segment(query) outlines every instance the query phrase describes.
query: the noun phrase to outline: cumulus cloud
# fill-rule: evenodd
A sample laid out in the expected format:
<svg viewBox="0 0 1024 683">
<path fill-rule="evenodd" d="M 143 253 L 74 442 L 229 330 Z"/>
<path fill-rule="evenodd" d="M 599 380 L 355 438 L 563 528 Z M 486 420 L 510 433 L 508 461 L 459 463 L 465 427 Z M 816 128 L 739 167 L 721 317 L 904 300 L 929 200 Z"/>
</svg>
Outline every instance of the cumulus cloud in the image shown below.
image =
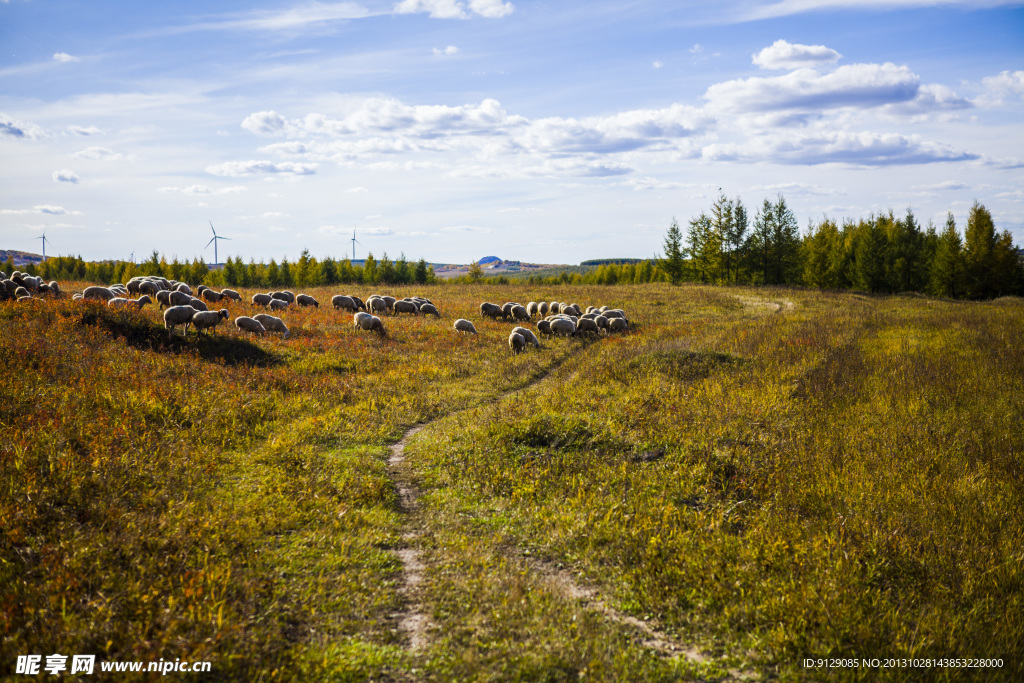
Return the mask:
<svg viewBox="0 0 1024 683">
<path fill-rule="evenodd" d="M 59 182 L 78 183 L 80 179 L 78 175 L 74 171 L 67 169 L 61 169 L 63 170 L 54 171 L 52 175 L 54 181 Z"/>
<path fill-rule="evenodd" d="M 433 54 L 440 56 L 450 56 L 459 53 L 459 48 L 455 46 L 450 45 L 444 48 L 433 48 Z"/>
<path fill-rule="evenodd" d="M 72 125 L 73 126 L 69 126 L 69 130 L 73 133 L 80 136 L 91 136 L 100 134 L 102 131 L 95 126 L 84 127 Z"/>
<path fill-rule="evenodd" d="M 843 107 L 868 108 L 908 102 L 917 97 L 920 87 L 920 78 L 906 67 L 886 64 L 858 64 L 843 66 L 828 74 L 821 74 L 813 69 L 803 68 L 779 77 L 738 79 L 712 85 L 704 94 L 710 106 L 717 110 L 761 112 L 789 109 L 807 109 L 819 111 Z"/>
<path fill-rule="evenodd" d="M 312 175 L 316 172 L 317 164 L 285 162 L 276 162 L 260 160 L 227 162 L 206 167 L 206 172 L 213 175 L 233 177 L 240 177 L 258 175 L 269 175 L 292 176 Z"/>
<path fill-rule="evenodd" d="M 261 111 L 250 115 L 244 119 L 241 125 L 243 129 L 247 130 L 258 135 L 271 136 L 279 134 L 285 131 L 287 126 L 287 122 L 285 118 L 273 111 Z"/>
<path fill-rule="evenodd" d="M 62 52 L 58 52 L 53 55 L 53 59 L 59 62 L 64 63 L 75 62 L 80 61 L 80 58 L 71 55 L 67 53 Z"/>
<path fill-rule="evenodd" d="M 988 107 L 1002 105 L 1008 98 L 1024 96 L 1024 70 L 1012 71 L 1004 70 L 999 75 L 983 78 L 982 83 L 984 93 L 975 100 L 979 105 Z"/>
<path fill-rule="evenodd" d="M 5 137 L 10 137 L 31 140 L 35 140 L 44 136 L 44 130 L 37 125 L 18 121 L 0 112 L 0 138 Z"/>
<path fill-rule="evenodd" d="M 467 2 L 463 0 L 403 0 L 394 7 L 395 14 L 426 13 L 432 18 L 451 19 L 469 19 L 473 15 L 488 18 L 500 18 L 512 13 L 514 9 L 512 3 L 499 0 L 471 0 Z"/>
<path fill-rule="evenodd" d="M 106 148 L 96 146 L 90 147 L 72 154 L 72 158 L 79 160 L 117 161 L 125 158 L 123 154 L 115 152 Z"/>
<path fill-rule="evenodd" d="M 811 45 L 793 44 L 781 39 L 763 49 L 752 57 L 753 63 L 761 68 L 770 70 L 797 69 L 805 67 L 811 67 L 833 63 L 839 60 L 841 56 L 838 52 L 823 45 Z"/>
</svg>

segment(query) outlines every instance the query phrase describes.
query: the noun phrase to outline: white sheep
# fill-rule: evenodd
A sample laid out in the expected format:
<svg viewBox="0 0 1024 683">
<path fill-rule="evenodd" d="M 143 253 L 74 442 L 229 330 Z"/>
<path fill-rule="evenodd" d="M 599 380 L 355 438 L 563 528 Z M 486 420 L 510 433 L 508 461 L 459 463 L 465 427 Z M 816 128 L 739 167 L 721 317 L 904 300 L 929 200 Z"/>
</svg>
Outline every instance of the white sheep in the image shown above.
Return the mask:
<svg viewBox="0 0 1024 683">
<path fill-rule="evenodd" d="M 195 330 L 201 334 L 203 330 L 212 330 L 219 324 L 222 319 L 224 320 L 228 319 L 229 313 L 227 309 L 221 309 L 217 311 L 199 311 L 192 318 L 191 323 Z"/>
<path fill-rule="evenodd" d="M 290 333 L 289 329 L 281 319 L 276 317 L 265 314 L 258 314 L 252 317 L 261 324 L 262 324 L 267 331 L 283 333 L 283 339 L 287 339 Z"/>
<path fill-rule="evenodd" d="M 502 316 L 502 307 L 490 302 L 483 302 L 480 306 L 480 312 L 482 317 L 489 317 L 496 320 L 500 316 Z"/>
<path fill-rule="evenodd" d="M 270 310 L 274 311 L 283 310 L 287 309 L 290 305 L 288 301 L 283 300 L 279 299 L 272 299 L 269 304 Z"/>
<path fill-rule="evenodd" d="M 183 283 L 179 283 L 174 289 L 179 292 L 181 292 L 187 295 L 191 298 L 193 293 L 191 288 L 187 284 Z"/>
<path fill-rule="evenodd" d="M 516 305 L 511 308 L 511 317 L 517 321 L 530 321 L 531 317 L 524 306 L 520 305 Z"/>
<path fill-rule="evenodd" d="M 550 320 L 550 329 L 552 334 L 556 336 L 573 336 L 576 331 L 576 326 L 572 321 L 567 318 L 562 318 L 561 317 Z"/>
<path fill-rule="evenodd" d="M 381 319 L 376 316 L 363 312 L 359 312 L 354 315 L 354 325 L 360 329 L 368 331 L 376 331 L 382 338 L 387 336 L 386 330 Z"/>
<path fill-rule="evenodd" d="M 252 296 L 251 301 L 253 306 L 261 306 L 265 308 L 268 306 L 273 299 L 270 294 L 262 293 L 257 293 Z"/>
<path fill-rule="evenodd" d="M 113 298 L 115 298 L 115 294 L 109 288 L 97 286 L 90 286 L 85 289 L 82 294 L 82 298 L 87 300 L 104 301 L 108 301 Z"/>
<path fill-rule="evenodd" d="M 266 331 L 262 324 L 253 318 L 246 316 L 240 316 L 235 318 L 234 322 L 236 327 L 240 331 L 250 332 L 261 335 L 265 334 Z"/>
<path fill-rule="evenodd" d="M 609 332 L 624 332 L 628 330 L 628 321 L 624 318 L 612 318 L 608 320 L 609 326 Z"/>
<path fill-rule="evenodd" d="M 332 297 L 332 304 L 335 309 L 342 309 L 354 312 L 358 310 L 358 307 L 354 300 L 350 297 L 345 295 L 336 295 Z"/>
<path fill-rule="evenodd" d="M 391 307 L 395 314 L 396 315 L 403 313 L 411 313 L 414 315 L 419 315 L 419 305 L 412 301 L 403 300 L 399 301 L 395 301 L 392 307 Z"/>
<path fill-rule="evenodd" d="M 313 297 L 309 295 L 300 293 L 301 294 L 296 295 L 295 301 L 297 305 L 303 306 L 307 306 L 311 305 L 317 308 L 319 307 L 318 301 Z"/>
<path fill-rule="evenodd" d="M 240 295 L 237 291 L 230 289 L 224 289 L 220 292 L 222 296 L 232 299 L 234 301 L 241 301 Z"/>
<path fill-rule="evenodd" d="M 173 290 L 168 295 L 168 302 L 170 306 L 191 305 L 193 297 L 189 294 L 179 290 Z"/>
<path fill-rule="evenodd" d="M 525 350 L 526 342 L 523 336 L 512 331 L 508 339 L 508 343 L 513 355 L 515 355 Z"/>
<path fill-rule="evenodd" d="M 419 311 L 421 315 L 433 315 L 439 318 L 441 317 L 439 312 L 435 306 L 431 303 L 424 303 L 420 305 Z"/>
<path fill-rule="evenodd" d="M 183 326 L 183 336 L 187 335 L 187 331 L 193 316 L 198 312 L 193 307 L 185 305 L 173 306 L 165 310 L 163 315 L 166 329 L 168 330 L 169 337 L 173 335 L 174 328 L 178 326 Z"/>
<path fill-rule="evenodd" d="M 536 349 L 541 347 L 538 339 L 531 330 L 518 326 L 513 328 L 512 332 L 518 334 L 523 337 L 526 343 L 534 345 Z"/>
<path fill-rule="evenodd" d="M 477 334 L 475 327 L 471 321 L 464 319 L 457 319 L 453 324 L 454 329 L 460 333 L 464 332 L 472 334 Z"/>
</svg>

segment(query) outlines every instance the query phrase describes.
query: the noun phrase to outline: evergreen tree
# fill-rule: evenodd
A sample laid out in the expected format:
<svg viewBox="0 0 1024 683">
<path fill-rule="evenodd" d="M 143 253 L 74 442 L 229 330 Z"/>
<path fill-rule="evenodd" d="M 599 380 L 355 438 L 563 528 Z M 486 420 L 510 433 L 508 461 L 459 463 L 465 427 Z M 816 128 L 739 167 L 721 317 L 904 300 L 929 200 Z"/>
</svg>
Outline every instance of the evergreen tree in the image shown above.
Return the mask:
<svg viewBox="0 0 1024 683">
<path fill-rule="evenodd" d="M 363 284 L 375 284 L 379 281 L 378 278 L 377 265 L 371 251 L 366 258 L 362 270 L 361 280 Z"/>
<path fill-rule="evenodd" d="M 920 291 L 922 287 L 921 253 L 923 237 L 912 211 L 909 207 L 903 220 L 893 220 L 889 216 L 890 230 L 889 259 L 887 259 L 889 268 L 888 278 L 892 291 L 900 292 L 907 291 Z"/>
<path fill-rule="evenodd" d="M 474 259 L 471 263 L 467 275 L 470 282 L 474 284 L 478 283 L 483 279 L 484 275 L 482 268 L 479 263 L 479 262 Z"/>
<path fill-rule="evenodd" d="M 855 239 L 854 274 L 854 285 L 862 290 L 873 293 L 883 291 L 886 287 L 885 256 L 888 241 L 884 229 L 884 220 L 881 225 L 879 221 L 873 217 L 869 220 L 861 222 L 857 229 Z"/>
<path fill-rule="evenodd" d="M 658 262 L 662 269 L 667 273 L 672 284 L 677 285 L 682 281 L 685 267 L 686 251 L 682 245 L 683 237 L 677 221 L 674 216 L 664 239 L 664 257 Z"/>
<path fill-rule="evenodd" d="M 280 285 L 283 287 L 289 287 L 295 284 L 294 274 L 290 264 L 286 257 L 284 257 L 279 268 L 279 273 Z"/>
<path fill-rule="evenodd" d="M 405 255 L 402 251 L 399 258 L 395 262 L 396 282 L 403 284 L 408 284 L 412 282 L 413 278 L 412 267 Z"/>
<path fill-rule="evenodd" d="M 720 235 L 716 232 L 711 218 L 702 212 L 698 217 L 690 220 L 687 238 L 688 250 L 696 279 L 702 282 L 714 282 L 716 276 L 721 250 Z"/>
<path fill-rule="evenodd" d="M 786 203 L 784 197 L 780 194 L 774 206 L 774 218 L 772 224 L 772 239 L 771 250 L 772 256 L 771 279 L 769 284 L 784 284 L 793 283 L 798 280 L 800 271 L 800 241 L 798 224 L 795 216 Z"/>
<path fill-rule="evenodd" d="M 317 270 L 317 265 L 316 260 L 312 258 L 308 249 L 304 248 L 297 263 L 294 276 L 295 282 L 298 286 L 305 286 L 315 284 L 315 277 Z"/>
<path fill-rule="evenodd" d="M 836 252 L 843 250 L 843 240 L 839 228 L 833 220 L 826 218 L 816 226 L 812 225 L 803 241 L 803 283 L 811 286 L 826 289 L 836 289 L 840 287 L 841 274 L 839 270 L 843 260 L 835 258 Z"/>
<path fill-rule="evenodd" d="M 280 271 L 278 265 L 274 259 L 271 259 L 265 269 L 266 277 L 266 284 L 270 287 L 276 289 L 282 285 Z"/>
<path fill-rule="evenodd" d="M 991 215 L 984 206 L 975 201 L 970 211 L 967 224 L 964 243 L 966 292 L 969 297 L 974 299 L 991 298 L 996 290 L 993 280 L 993 262 L 996 243 L 996 231 Z"/>
<path fill-rule="evenodd" d="M 418 284 L 425 284 L 427 281 L 427 263 L 424 258 L 420 258 L 417 263 L 415 270 L 415 282 Z"/>
<path fill-rule="evenodd" d="M 964 270 L 963 245 L 961 237 L 955 223 L 955 219 L 951 211 L 947 213 L 947 219 L 944 229 L 938 238 L 935 254 L 931 267 L 931 292 L 938 296 L 956 298 L 964 295 Z"/>
<path fill-rule="evenodd" d="M 380 281 L 386 284 L 395 284 L 397 281 L 397 273 L 393 263 L 389 258 L 385 251 L 378 266 L 378 276 Z"/>
<path fill-rule="evenodd" d="M 339 277 L 337 265 L 334 259 L 330 257 L 325 257 L 320 263 L 320 268 L 318 278 L 318 283 L 325 285 L 333 285 L 339 283 Z"/>
</svg>

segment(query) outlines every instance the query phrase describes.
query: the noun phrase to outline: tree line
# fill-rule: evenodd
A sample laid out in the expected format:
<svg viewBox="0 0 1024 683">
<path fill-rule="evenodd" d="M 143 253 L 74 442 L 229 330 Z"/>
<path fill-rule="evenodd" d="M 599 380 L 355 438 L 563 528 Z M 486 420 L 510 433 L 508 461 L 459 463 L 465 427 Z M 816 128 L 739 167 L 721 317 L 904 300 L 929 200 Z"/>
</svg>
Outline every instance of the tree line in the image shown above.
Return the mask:
<svg viewBox="0 0 1024 683">
<path fill-rule="evenodd" d="M 318 260 L 305 249 L 295 262 L 284 258 L 263 263 L 250 260 L 247 264 L 238 256 L 228 258 L 223 267 L 211 270 L 202 258 L 181 262 L 175 256 L 170 262 L 156 250 L 144 262 L 116 261 L 86 262 L 79 256 L 52 256 L 42 263 L 20 266 L 19 270 L 51 280 L 77 280 L 110 284 L 127 281 L 136 276 L 154 275 L 180 281 L 217 287 L 275 288 L 343 284 L 429 284 L 437 280 L 432 267 L 422 258 L 415 262 L 408 261 L 403 254 L 393 261 L 385 253 L 378 262 L 370 253 L 361 265 L 354 265 L 349 258 L 338 260 L 328 257 Z M 9 258 L 4 270 L 11 272 L 17 269 Z"/>
<path fill-rule="evenodd" d="M 874 293 L 919 292 L 943 297 L 983 299 L 1024 293 L 1024 271 L 1020 253 L 1008 231 L 997 232 L 990 212 L 976 201 L 971 208 L 962 237 L 951 211 L 941 232 L 931 222 L 923 228 L 910 209 L 901 218 L 890 212 L 840 224 L 827 217 L 800 235 L 796 219 L 781 194 L 774 203 L 766 198 L 751 222 L 741 201 L 722 196 L 715 201 L 710 210 L 690 220 L 686 238 L 674 220 L 667 233 L 660 265 L 672 282 L 692 281 L 723 284 L 744 283 L 759 285 L 802 285 L 827 289 L 851 289 Z"/>
</svg>

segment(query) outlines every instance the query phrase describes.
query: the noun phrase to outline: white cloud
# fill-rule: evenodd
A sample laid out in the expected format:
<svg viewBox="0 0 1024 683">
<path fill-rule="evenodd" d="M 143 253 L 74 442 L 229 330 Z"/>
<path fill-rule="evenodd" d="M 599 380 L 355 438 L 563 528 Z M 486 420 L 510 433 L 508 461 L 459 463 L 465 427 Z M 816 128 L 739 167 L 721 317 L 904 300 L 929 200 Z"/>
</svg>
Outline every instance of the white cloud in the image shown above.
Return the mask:
<svg viewBox="0 0 1024 683">
<path fill-rule="evenodd" d="M 294 31 L 325 26 L 335 22 L 365 18 L 384 13 L 372 12 L 358 3 L 350 2 L 336 2 L 324 3 L 314 0 L 282 10 L 259 10 L 223 15 L 219 18 L 206 21 L 201 21 L 185 26 L 169 27 L 156 32 L 160 34 L 172 34 L 193 31 L 224 30 L 274 31 Z"/>
<path fill-rule="evenodd" d="M 795 69 L 833 63 L 839 60 L 841 56 L 838 52 L 823 45 L 811 45 L 793 44 L 781 39 L 753 56 L 752 61 L 761 68 L 773 70 L 788 69 Z"/>
<path fill-rule="evenodd" d="M 46 135 L 41 127 L 31 123 L 20 122 L 0 112 L 0 138 L 9 137 L 31 140 L 36 140 Z"/>
<path fill-rule="evenodd" d="M 820 111 L 844 107 L 863 109 L 912 101 L 918 96 L 920 88 L 919 77 L 906 67 L 887 64 L 858 64 L 843 66 L 830 73 L 823 75 L 812 69 L 803 68 L 782 76 L 762 78 L 758 77 L 728 81 L 712 85 L 706 92 L 705 97 L 713 109 L 735 112 L 766 112 L 790 109 Z"/>
<path fill-rule="evenodd" d="M 988 107 L 1002 105 L 1007 98 L 1024 96 L 1024 70 L 1011 71 L 1005 70 L 998 75 L 984 78 L 981 82 L 985 92 L 974 101 L 979 105 Z"/>
<path fill-rule="evenodd" d="M 512 13 L 514 9 L 512 3 L 499 0 L 469 0 L 467 4 L 464 0 L 403 0 L 394 7 L 395 14 L 428 13 L 431 18 L 452 19 L 469 19 L 473 14 L 487 18 L 500 18 Z"/>
<path fill-rule="evenodd" d="M 233 186 L 216 189 L 216 190 L 206 185 L 195 184 L 184 188 L 174 187 L 161 187 L 158 191 L 162 193 L 178 193 L 193 196 L 218 194 L 218 195 L 242 193 L 247 191 L 247 188 L 240 186 Z"/>
<path fill-rule="evenodd" d="M 659 61 L 654 61 L 652 65 L 654 69 L 660 69 L 664 66 L 663 62 Z"/>
<path fill-rule="evenodd" d="M 84 127 L 73 125 L 69 126 L 69 130 L 73 133 L 80 136 L 90 136 L 100 134 L 102 131 L 95 126 Z"/>
<path fill-rule="evenodd" d="M 287 127 L 287 122 L 285 118 L 273 111 L 261 111 L 250 115 L 244 119 L 241 125 L 243 128 L 258 135 L 271 136 L 279 134 L 285 131 Z"/>
<path fill-rule="evenodd" d="M 125 158 L 125 156 L 103 147 L 93 146 L 72 154 L 72 158 L 79 160 L 91 160 L 114 161 L 120 160 Z"/>
<path fill-rule="evenodd" d="M 50 205 L 37 205 L 30 209 L 4 209 L 0 210 L 0 214 L 7 215 L 22 215 L 35 214 L 58 215 L 78 215 L 82 212 L 76 211 L 69 211 L 60 206 Z"/>
<path fill-rule="evenodd" d="M 260 160 L 251 160 L 249 161 L 237 161 L 207 166 L 205 170 L 212 175 L 238 177 L 267 174 L 271 175 L 294 176 L 311 175 L 316 172 L 317 164 L 285 162 L 275 162 Z"/>
<path fill-rule="evenodd" d="M 53 55 L 53 59 L 59 62 L 64 63 L 75 62 L 80 61 L 80 58 L 71 55 L 67 53 L 62 52 L 58 52 Z"/>
<path fill-rule="evenodd" d="M 459 52 L 459 48 L 455 46 L 450 45 L 442 49 L 440 48 L 433 48 L 433 54 L 440 56 L 449 56 L 457 54 Z"/>
<path fill-rule="evenodd" d="M 797 182 L 788 182 L 786 183 L 763 184 L 753 186 L 749 188 L 751 192 L 767 193 L 771 194 L 780 193 L 789 195 L 806 196 L 834 196 L 847 194 L 844 190 L 836 188 Z"/>
<path fill-rule="evenodd" d="M 907 8 L 956 5 L 967 7 L 987 7 L 1018 4 L 1017 0 L 782 0 L 774 3 L 757 6 L 741 16 L 741 20 L 749 21 L 781 17 L 810 12 L 841 9 L 888 10 Z"/>
<path fill-rule="evenodd" d="M 74 171 L 67 169 L 54 171 L 52 175 L 54 181 L 59 182 L 78 183 L 80 179 L 78 175 Z"/>
<path fill-rule="evenodd" d="M 883 166 L 978 160 L 979 155 L 957 149 L 947 144 L 894 133 L 854 132 L 823 129 L 816 131 L 789 133 L 777 132 L 749 139 L 741 144 L 714 143 L 703 148 L 703 158 L 714 161 L 762 161 L 784 164 L 814 165 L 834 163 L 852 166 Z"/>
<path fill-rule="evenodd" d="M 458 225 L 454 226 L 441 227 L 441 231 L 451 233 L 451 232 L 466 233 L 475 233 L 486 234 L 491 232 L 490 228 L 468 225 Z"/>
</svg>

